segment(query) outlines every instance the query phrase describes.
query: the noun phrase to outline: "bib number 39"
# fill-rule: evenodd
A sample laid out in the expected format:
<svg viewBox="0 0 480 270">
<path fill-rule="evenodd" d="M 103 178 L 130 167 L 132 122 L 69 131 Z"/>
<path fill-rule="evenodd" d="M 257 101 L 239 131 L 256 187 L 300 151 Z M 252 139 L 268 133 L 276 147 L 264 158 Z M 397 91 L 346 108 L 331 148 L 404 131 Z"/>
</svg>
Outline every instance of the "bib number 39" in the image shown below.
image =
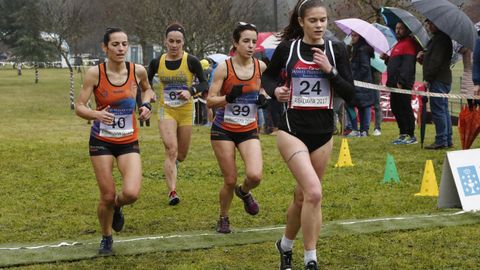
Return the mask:
<svg viewBox="0 0 480 270">
<path fill-rule="evenodd" d="M 230 103 L 226 105 L 225 112 L 224 121 L 228 123 L 243 125 L 247 125 L 251 123 L 256 121 L 257 109 L 257 104 L 246 104 L 236 103 L 230 104 Z"/>
</svg>

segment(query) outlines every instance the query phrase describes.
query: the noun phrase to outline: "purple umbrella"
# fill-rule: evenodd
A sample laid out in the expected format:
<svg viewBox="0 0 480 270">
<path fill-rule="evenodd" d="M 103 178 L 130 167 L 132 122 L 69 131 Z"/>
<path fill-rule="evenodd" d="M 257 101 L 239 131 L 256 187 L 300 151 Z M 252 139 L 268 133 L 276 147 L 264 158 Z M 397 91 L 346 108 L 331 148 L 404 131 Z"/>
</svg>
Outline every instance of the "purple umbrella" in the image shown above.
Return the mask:
<svg viewBox="0 0 480 270">
<path fill-rule="evenodd" d="M 376 52 L 380 53 L 385 53 L 389 54 L 389 50 L 390 48 L 388 42 L 386 38 L 381 31 L 371 24 L 363 20 L 355 18 L 350 18 L 348 19 L 336 20 L 335 22 L 338 27 L 345 33 L 349 35 L 353 31 L 357 33 L 364 38 L 369 45 L 373 47 Z"/>
</svg>

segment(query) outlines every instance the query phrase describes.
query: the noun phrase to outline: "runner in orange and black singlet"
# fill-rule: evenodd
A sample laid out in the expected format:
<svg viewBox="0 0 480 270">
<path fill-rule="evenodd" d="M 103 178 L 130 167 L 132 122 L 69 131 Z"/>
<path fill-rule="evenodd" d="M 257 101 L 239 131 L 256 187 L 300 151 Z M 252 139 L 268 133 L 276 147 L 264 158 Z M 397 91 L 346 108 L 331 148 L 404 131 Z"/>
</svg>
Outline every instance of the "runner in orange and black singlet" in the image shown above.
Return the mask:
<svg viewBox="0 0 480 270">
<path fill-rule="evenodd" d="M 121 231 L 124 225 L 123 206 L 134 203 L 137 199 L 140 192 L 142 175 L 137 124 L 135 116 L 136 94 L 138 89 L 142 89 L 142 104 L 139 108 L 139 120 L 148 120 L 151 115 L 151 108 L 150 101 L 155 99 L 155 95 L 150 86 L 145 68 L 141 65 L 125 62 L 125 57 L 128 50 L 128 36 L 121 28 L 107 28 L 103 38 L 102 48 L 107 57 L 107 62 L 89 69 L 85 76 L 82 89 L 76 102 L 75 111 L 79 117 L 89 120 L 94 120 L 91 130 L 89 146 L 90 157 L 94 170 L 100 193 L 100 199 L 97 210 L 97 215 L 101 226 L 102 238 L 98 252 L 102 255 L 108 255 L 113 252 L 112 247 L 113 243 L 112 230 Z M 113 165 L 115 161 L 121 174 L 122 182 L 122 189 L 117 193 L 113 176 Z M 92 93 L 95 97 L 97 109 L 93 110 L 86 106 Z"/>
<path fill-rule="evenodd" d="M 259 94 L 260 88 L 261 74 L 266 67 L 264 63 L 252 57 L 256 46 L 258 31 L 254 25 L 246 23 L 239 23 L 233 32 L 234 47 L 236 51 L 236 55 L 222 63 L 218 66 L 214 74 L 214 78 L 210 88 L 207 100 L 207 107 L 217 109 L 211 130 L 211 143 L 224 179 L 224 183 L 220 190 L 220 214 L 216 229 L 220 233 L 231 233 L 228 213 L 234 192 L 243 202 L 245 211 L 251 215 L 255 215 L 259 212 L 259 208 L 250 191 L 260 184 L 262 176 L 262 169 L 263 165 L 260 142 L 258 138 L 257 107 L 266 104 L 266 99 L 263 94 Z M 237 169 L 235 161 L 235 148 L 239 151 L 245 165 L 246 177 L 241 185 L 237 185 Z"/>
</svg>

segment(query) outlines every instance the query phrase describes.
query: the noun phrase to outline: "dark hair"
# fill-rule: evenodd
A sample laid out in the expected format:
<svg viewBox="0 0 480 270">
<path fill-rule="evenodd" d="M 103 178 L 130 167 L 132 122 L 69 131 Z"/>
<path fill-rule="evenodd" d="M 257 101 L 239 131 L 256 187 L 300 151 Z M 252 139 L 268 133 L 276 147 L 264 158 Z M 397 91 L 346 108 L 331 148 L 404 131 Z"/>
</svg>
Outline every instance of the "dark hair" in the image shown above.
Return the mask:
<svg viewBox="0 0 480 270">
<path fill-rule="evenodd" d="M 176 31 L 178 31 L 182 33 L 184 38 L 185 38 L 185 29 L 182 24 L 178 23 L 179 22 L 175 22 L 168 25 L 165 31 L 165 37 L 167 36 L 169 32 Z"/>
<path fill-rule="evenodd" d="M 299 17 L 303 18 L 307 10 L 311 8 L 318 7 L 322 7 L 327 8 L 323 0 L 299 0 L 296 5 L 291 15 L 289 24 L 284 28 L 282 35 L 282 40 L 288 40 L 300 38 L 304 35 L 303 29 L 300 25 L 298 21 Z"/>
<path fill-rule="evenodd" d="M 402 21 L 398 21 L 397 24 L 400 23 L 406 30 L 406 34 L 407 36 L 411 34 L 412 33 L 411 31 L 406 24 Z"/>
<path fill-rule="evenodd" d="M 258 37 L 258 31 L 255 25 L 253 24 L 242 22 L 238 22 L 236 27 L 233 32 L 232 36 L 234 41 L 238 43 L 240 41 L 241 33 L 247 30 L 255 31 Z M 236 49 L 233 45 L 233 50 L 235 51 Z"/>
<path fill-rule="evenodd" d="M 239 42 L 241 34 L 243 31 L 250 30 L 255 31 L 257 34 L 258 36 L 258 31 L 255 25 L 253 24 L 242 22 L 238 22 L 235 29 L 234 30 L 232 35 L 233 39 L 235 42 Z"/>
<path fill-rule="evenodd" d="M 110 41 L 110 36 L 112 33 L 121 32 L 125 33 L 126 32 L 122 29 L 118 27 L 107 27 L 105 31 L 105 33 L 103 37 L 103 43 L 106 47 L 107 46 L 109 41 Z"/>
<path fill-rule="evenodd" d="M 353 58 L 354 57 L 361 51 L 365 52 L 370 58 L 373 58 L 374 56 L 374 51 L 373 49 L 360 34 L 359 37 L 359 38 L 357 42 L 358 43 L 352 44 L 352 53 L 351 57 Z"/>
</svg>

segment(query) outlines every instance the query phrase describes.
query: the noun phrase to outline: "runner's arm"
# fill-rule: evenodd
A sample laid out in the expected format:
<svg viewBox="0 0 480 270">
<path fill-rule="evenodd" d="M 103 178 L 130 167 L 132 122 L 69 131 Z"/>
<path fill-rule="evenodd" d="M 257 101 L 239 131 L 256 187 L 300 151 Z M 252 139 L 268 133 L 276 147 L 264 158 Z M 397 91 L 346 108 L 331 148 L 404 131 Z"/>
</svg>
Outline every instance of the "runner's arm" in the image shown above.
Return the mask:
<svg viewBox="0 0 480 270">
<path fill-rule="evenodd" d="M 137 81 L 141 87 L 142 91 L 142 104 L 139 108 L 139 115 L 140 119 L 149 119 L 151 115 L 152 108 L 150 104 L 151 101 L 155 101 L 156 99 L 155 93 L 152 89 L 148 80 L 148 77 L 146 69 L 141 65 L 135 64 L 135 72 L 138 79 Z"/>
<path fill-rule="evenodd" d="M 149 64 L 148 69 L 148 80 L 150 85 L 152 86 L 153 84 L 153 79 L 155 75 L 158 71 L 159 65 L 159 58 L 155 58 L 154 60 L 153 58 Z"/>
<path fill-rule="evenodd" d="M 195 94 L 200 93 L 207 91 L 208 91 L 208 83 L 205 77 L 205 75 L 203 69 L 199 60 L 195 57 L 191 55 L 188 55 L 187 62 L 189 69 L 197 78 L 199 82 L 198 84 L 192 85 L 190 92 L 192 96 L 195 96 Z"/>
<path fill-rule="evenodd" d="M 275 90 L 281 82 L 280 75 L 282 71 L 282 68 L 284 68 L 288 57 L 291 42 L 285 41 L 279 44 L 275 50 L 273 54 L 272 58 L 270 62 L 262 74 L 262 86 L 270 97 L 276 99 L 276 96 L 274 94 Z"/>
<path fill-rule="evenodd" d="M 212 83 L 208 91 L 207 102 L 207 107 L 210 108 L 215 108 L 224 106 L 227 104 L 226 97 L 227 96 L 219 96 L 221 88 L 222 88 L 223 82 L 227 75 L 227 69 L 226 62 L 221 62 L 216 69 Z"/>
<path fill-rule="evenodd" d="M 350 65 L 350 61 L 348 60 L 347 53 L 346 49 L 344 45 L 339 43 L 334 43 L 334 49 L 336 64 L 338 75 L 331 79 L 331 83 L 334 91 L 343 99 L 348 103 L 354 98 L 355 93 L 355 89 Z"/>
<path fill-rule="evenodd" d="M 99 82 L 99 66 L 95 66 L 87 70 L 83 83 L 83 86 L 76 101 L 75 112 L 78 116 L 87 120 L 98 120 L 106 124 L 112 124 L 114 115 L 108 112 L 109 106 L 106 107 L 99 111 L 90 109 L 87 105 L 88 101 L 90 97 L 93 92 L 94 88 Z"/>
</svg>

